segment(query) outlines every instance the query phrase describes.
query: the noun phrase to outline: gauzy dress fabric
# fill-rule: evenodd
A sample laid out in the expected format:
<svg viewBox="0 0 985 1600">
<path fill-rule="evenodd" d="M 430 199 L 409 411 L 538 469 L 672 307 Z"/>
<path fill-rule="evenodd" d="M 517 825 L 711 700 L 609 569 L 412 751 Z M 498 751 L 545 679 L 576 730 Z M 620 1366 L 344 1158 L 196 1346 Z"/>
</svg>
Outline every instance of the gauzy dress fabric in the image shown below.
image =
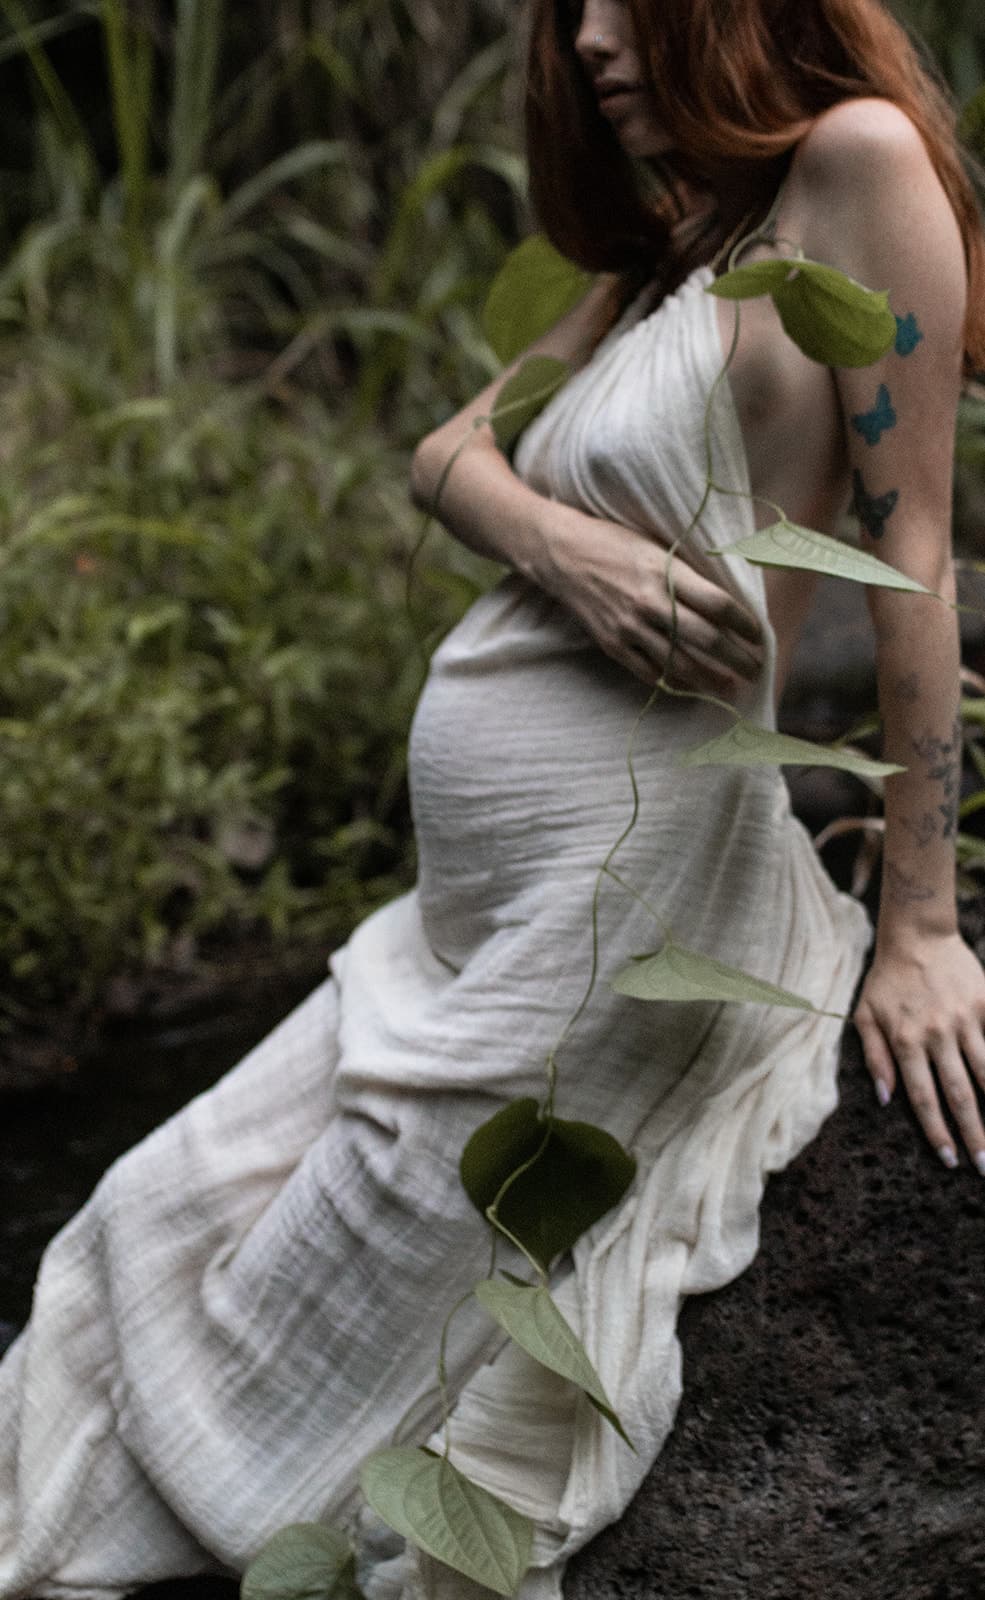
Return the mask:
<svg viewBox="0 0 985 1600">
<path fill-rule="evenodd" d="M 43 1257 L 31 1321 L 0 1366 L 0 1596 L 104 1597 L 167 1576 L 242 1568 L 282 1524 L 323 1518 L 352 1528 L 369 1600 L 457 1600 L 487 1592 L 408 1549 L 366 1510 L 356 1484 L 360 1465 L 410 1411 L 403 1442 L 425 1441 L 438 1418 L 433 1388 L 438 1330 L 449 1306 L 486 1272 L 486 1231 L 461 1192 L 456 1164 L 467 1136 L 509 1098 L 543 1094 L 545 1058 L 582 994 L 590 965 L 590 911 L 598 867 L 631 813 L 626 747 L 645 692 L 544 594 L 512 576 L 478 601 L 438 650 L 413 723 L 410 770 L 421 867 L 417 889 L 368 919 L 331 963 L 331 977 L 231 1073 L 115 1164 Z M 626 1506 L 671 1427 L 682 1384 L 675 1326 L 682 1296 L 721 1287 L 754 1257 L 763 1181 L 802 1149 L 835 1105 L 839 1022 L 823 1015 L 744 1004 L 646 1004 L 616 995 L 608 981 L 631 956 L 657 947 L 662 934 L 644 905 L 611 882 L 601 897 L 601 983 L 561 1052 L 558 1115 L 597 1122 L 634 1149 L 640 1169 L 627 1198 L 576 1245 L 556 1288 L 637 1448 L 635 1455 L 578 1392 L 511 1346 L 473 1301 L 455 1320 L 450 1349 L 453 1461 L 536 1521 L 533 1565 L 520 1592 L 524 1600 L 559 1597 L 564 1560 Z M 712 705 L 663 697 L 645 716 L 634 741 L 641 815 L 615 866 L 684 943 L 797 992 L 828 1013 L 848 1009 L 870 933 L 863 910 L 832 887 L 790 805 L 776 768 L 678 768 L 677 754 L 725 730 L 729 717 Z M 705 268 L 651 313 L 638 301 L 521 439 L 515 467 L 540 492 L 669 540 L 686 530 L 705 492 L 705 407 L 724 358 Z M 687 544 L 687 559 L 754 610 L 767 638 L 767 667 L 739 703 L 747 718 L 772 725 L 773 645 L 760 573 L 737 555 L 710 556 L 754 529 L 749 501 L 715 492 Z M 729 387 L 719 384 L 710 413 L 716 483 L 747 490 L 747 464 Z"/>
</svg>

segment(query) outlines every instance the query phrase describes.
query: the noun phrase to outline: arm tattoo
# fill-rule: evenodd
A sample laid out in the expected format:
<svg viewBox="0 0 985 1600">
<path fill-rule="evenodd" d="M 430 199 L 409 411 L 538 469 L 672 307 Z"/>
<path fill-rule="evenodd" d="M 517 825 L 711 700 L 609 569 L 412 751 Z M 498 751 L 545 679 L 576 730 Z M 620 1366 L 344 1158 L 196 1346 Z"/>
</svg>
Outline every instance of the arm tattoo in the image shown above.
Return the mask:
<svg viewBox="0 0 985 1600">
<path fill-rule="evenodd" d="M 889 861 L 885 867 L 885 878 L 892 900 L 899 905 L 911 905 L 925 903 L 934 898 L 934 889 L 918 882 L 916 878 L 902 871 Z"/>
<path fill-rule="evenodd" d="M 924 849 L 933 841 L 937 834 L 939 819 L 938 814 L 932 810 L 924 813 L 918 818 L 900 818 L 901 825 L 911 834 L 919 848 Z"/>
<path fill-rule="evenodd" d="M 949 737 L 942 739 L 930 734 L 911 739 L 912 747 L 926 766 L 928 779 L 941 785 L 942 799 L 935 813 L 928 813 L 928 817 L 937 817 L 941 830 L 941 838 L 956 838 L 960 795 L 960 757 L 962 746 L 962 725 L 959 717 L 955 722 Z"/>
<path fill-rule="evenodd" d="M 908 704 L 914 704 L 919 700 L 921 692 L 919 674 L 914 671 L 899 679 L 893 686 L 893 697 L 898 701 Z"/>
<path fill-rule="evenodd" d="M 874 408 L 867 412 L 858 414 L 851 417 L 852 426 L 866 441 L 870 448 L 878 445 L 884 433 L 895 428 L 899 418 L 892 404 L 888 387 L 884 384 L 879 387 Z"/>
<path fill-rule="evenodd" d="M 924 338 L 924 334 L 920 328 L 915 314 L 911 312 L 904 317 L 896 317 L 897 331 L 895 350 L 898 355 L 905 358 L 913 353 Z"/>
<path fill-rule="evenodd" d="M 881 539 L 885 533 L 886 523 L 898 504 L 900 496 L 898 490 L 894 489 L 880 496 L 873 496 L 868 492 L 862 473 L 857 469 L 853 469 L 853 495 L 851 510 L 871 538 L 875 540 Z"/>
</svg>

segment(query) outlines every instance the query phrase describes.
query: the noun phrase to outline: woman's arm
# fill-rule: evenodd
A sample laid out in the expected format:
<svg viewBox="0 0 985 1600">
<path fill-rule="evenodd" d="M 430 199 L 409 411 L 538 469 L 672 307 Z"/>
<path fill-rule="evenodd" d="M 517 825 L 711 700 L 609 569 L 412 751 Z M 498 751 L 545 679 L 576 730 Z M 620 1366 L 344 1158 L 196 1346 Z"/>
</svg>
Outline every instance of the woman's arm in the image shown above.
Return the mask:
<svg viewBox="0 0 985 1600">
<path fill-rule="evenodd" d="M 919 136 L 904 115 L 883 101 L 865 101 L 839 107 L 816 124 L 803 156 L 804 183 L 813 185 L 812 236 L 804 246 L 874 287 L 888 288 L 901 327 L 896 348 L 877 367 L 838 373 L 854 489 L 853 502 L 866 548 L 949 600 L 954 598 L 950 524 L 954 430 L 961 378 L 966 279 L 960 231 Z M 969 1153 L 985 1176 L 985 1137 L 975 1084 L 985 1086 L 985 975 L 957 930 L 954 852 L 961 773 L 958 628 L 953 609 L 929 597 L 870 588 L 886 758 L 908 769 L 887 781 L 885 853 L 876 953 L 855 1014 L 868 1066 L 883 1101 L 891 1096 L 898 1070 L 927 1137 L 946 1165 L 956 1165 L 955 1141 L 942 1112 L 942 1096 Z"/>
<path fill-rule="evenodd" d="M 416 504 L 435 513 L 452 534 L 478 553 L 509 565 L 567 607 L 604 652 L 650 686 L 658 681 L 671 658 L 672 607 L 667 585 L 667 551 L 649 536 L 543 497 L 522 483 L 495 442 L 491 428 L 480 421 L 491 413 L 501 386 L 520 363 L 516 362 L 466 408 L 421 441 L 413 460 L 411 487 Z M 674 570 L 678 625 L 670 680 L 677 686 L 734 694 L 738 679 L 754 679 L 762 667 L 758 621 L 735 598 L 697 574 L 679 557 Z M 600 279 L 576 308 L 525 354 L 551 355 L 578 367 L 584 364 L 612 322 L 614 279 Z"/>
</svg>

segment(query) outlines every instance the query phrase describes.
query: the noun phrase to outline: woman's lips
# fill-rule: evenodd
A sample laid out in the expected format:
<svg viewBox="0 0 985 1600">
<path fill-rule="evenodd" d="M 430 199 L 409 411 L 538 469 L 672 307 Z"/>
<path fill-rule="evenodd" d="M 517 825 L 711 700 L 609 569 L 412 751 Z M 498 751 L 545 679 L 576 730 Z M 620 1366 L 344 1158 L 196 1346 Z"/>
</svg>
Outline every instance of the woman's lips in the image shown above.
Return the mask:
<svg viewBox="0 0 985 1600">
<path fill-rule="evenodd" d="M 598 101 L 601 111 L 606 112 L 623 107 L 631 100 L 639 96 L 642 91 L 642 85 L 613 85 L 612 87 L 598 91 Z"/>
</svg>

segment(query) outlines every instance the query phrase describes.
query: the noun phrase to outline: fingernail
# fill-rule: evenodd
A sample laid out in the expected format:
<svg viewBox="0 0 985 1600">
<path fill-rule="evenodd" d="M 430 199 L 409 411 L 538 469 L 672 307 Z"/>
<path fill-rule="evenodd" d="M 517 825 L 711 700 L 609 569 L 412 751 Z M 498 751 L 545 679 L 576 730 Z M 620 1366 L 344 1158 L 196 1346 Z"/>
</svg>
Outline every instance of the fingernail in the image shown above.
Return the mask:
<svg viewBox="0 0 985 1600">
<path fill-rule="evenodd" d="M 877 1080 L 875 1086 L 875 1093 L 880 1106 L 884 1108 L 888 1106 L 892 1097 L 891 1092 L 887 1084 L 881 1080 Z"/>
<path fill-rule="evenodd" d="M 945 1145 L 938 1149 L 937 1153 L 944 1166 L 951 1170 L 955 1169 L 958 1165 L 958 1159 L 955 1151 L 950 1145 Z"/>
<path fill-rule="evenodd" d="M 980 1175 L 985 1178 L 985 1149 L 977 1153 L 974 1158 L 974 1163 Z"/>
</svg>

